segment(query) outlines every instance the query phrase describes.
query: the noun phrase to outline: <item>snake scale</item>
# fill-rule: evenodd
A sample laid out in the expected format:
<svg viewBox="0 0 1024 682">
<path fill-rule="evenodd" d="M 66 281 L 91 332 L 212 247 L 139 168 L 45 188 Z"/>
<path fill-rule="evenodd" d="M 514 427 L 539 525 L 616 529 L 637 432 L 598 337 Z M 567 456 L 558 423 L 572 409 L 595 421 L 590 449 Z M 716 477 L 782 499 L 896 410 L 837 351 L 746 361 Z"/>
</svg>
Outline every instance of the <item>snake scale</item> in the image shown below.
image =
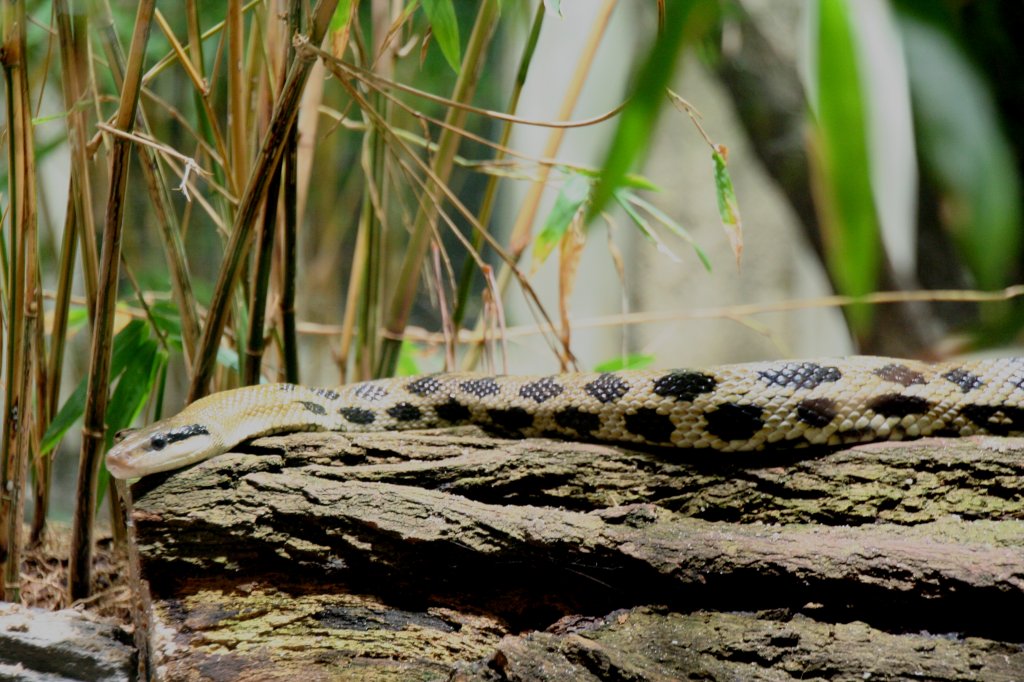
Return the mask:
<svg viewBox="0 0 1024 682">
<path fill-rule="evenodd" d="M 225 391 L 198 400 L 173 417 L 129 433 L 107 453 L 107 469 L 117 478 L 131 478 L 178 468 L 224 452 L 244 440 L 273 433 L 314 430 L 353 432 L 403 430 L 472 423 L 506 434 L 723 451 L 750 451 L 818 445 L 829 446 L 930 436 L 1017 435 L 1024 433 L 1024 357 L 929 364 L 881 357 L 850 357 L 830 360 L 775 361 L 667 371 L 639 370 L 526 377 L 452 373 L 368 381 L 333 389 L 308 388 L 291 384 L 267 384 Z"/>
</svg>

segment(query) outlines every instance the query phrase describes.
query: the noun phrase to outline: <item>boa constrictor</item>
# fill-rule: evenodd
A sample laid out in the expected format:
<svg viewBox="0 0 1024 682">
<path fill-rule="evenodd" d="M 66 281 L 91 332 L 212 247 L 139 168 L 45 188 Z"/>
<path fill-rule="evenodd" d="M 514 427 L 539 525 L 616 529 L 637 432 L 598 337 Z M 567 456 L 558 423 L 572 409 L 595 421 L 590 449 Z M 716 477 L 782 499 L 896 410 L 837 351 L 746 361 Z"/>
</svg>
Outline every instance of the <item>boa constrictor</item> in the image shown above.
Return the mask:
<svg viewBox="0 0 1024 682">
<path fill-rule="evenodd" d="M 290 384 L 267 384 L 220 392 L 196 401 L 178 415 L 127 434 L 107 454 L 107 469 L 117 478 L 132 478 L 181 467 L 220 454 L 244 440 L 273 433 L 314 430 L 353 432 L 403 430 L 472 423 L 506 434 L 723 451 L 747 451 L 815 445 L 829 446 L 930 436 L 1013 435 L 1024 434 L 1024 357 L 929 364 L 881 357 L 851 357 L 832 360 L 761 362 L 691 370 L 584 373 L 532 377 L 447 374 L 368 381 L 334 389 L 308 388 Z"/>
</svg>

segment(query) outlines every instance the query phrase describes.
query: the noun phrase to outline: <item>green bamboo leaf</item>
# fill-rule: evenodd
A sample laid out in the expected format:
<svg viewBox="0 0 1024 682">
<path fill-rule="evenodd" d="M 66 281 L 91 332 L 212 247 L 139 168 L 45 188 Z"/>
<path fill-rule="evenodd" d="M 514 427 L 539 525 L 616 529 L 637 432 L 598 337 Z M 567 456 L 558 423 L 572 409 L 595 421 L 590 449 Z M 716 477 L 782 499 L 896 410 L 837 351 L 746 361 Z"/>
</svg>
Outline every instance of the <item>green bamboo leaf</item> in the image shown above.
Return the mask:
<svg viewBox="0 0 1024 682">
<path fill-rule="evenodd" d="M 639 174 L 633 173 L 628 173 L 622 178 L 621 187 L 633 189 L 661 192 L 662 188 L 650 180 Z M 573 172 L 595 180 L 601 178 L 601 171 L 593 169 L 576 167 L 571 170 Z"/>
<path fill-rule="evenodd" d="M 637 73 L 628 102 L 622 112 L 602 169 L 601 178 L 593 191 L 585 220 L 590 223 L 613 198 L 616 189 L 621 187 L 623 178 L 645 155 L 660 112 L 666 100 L 664 92 L 672 77 L 683 45 L 705 33 L 713 23 L 718 13 L 718 3 L 713 0 L 665 0 L 666 18 L 662 30 Z"/>
<path fill-rule="evenodd" d="M 331 19 L 329 29 L 332 33 L 341 30 L 348 24 L 352 9 L 353 0 L 339 0 Z"/>
<path fill-rule="evenodd" d="M 823 222 L 827 263 L 840 292 L 849 295 L 863 295 L 875 289 L 882 260 L 879 232 L 871 183 L 864 93 L 858 66 L 854 33 L 847 0 L 817 0 L 818 14 L 816 48 L 817 69 L 816 136 L 819 165 Z M 871 307 L 855 306 L 849 309 L 849 321 L 854 333 L 865 333 L 871 318 Z"/>
<path fill-rule="evenodd" d="M 678 263 L 682 261 L 658 236 L 645 217 L 640 214 L 631 203 L 621 189 L 613 195 L 615 200 L 622 208 L 635 225 L 639 228 L 641 232 L 655 247 L 660 252 L 669 258 L 674 262 Z"/>
<path fill-rule="evenodd" d="M 1003 129 L 992 91 L 956 38 L 937 21 L 928 21 L 917 13 L 921 7 L 897 5 L 902 11 L 898 18 L 902 31 L 921 155 L 943 190 L 943 216 L 962 250 L 967 265 L 981 288 L 996 289 L 1008 284 L 1021 253 L 1021 179 L 1014 157 L 1013 146 Z"/>
<path fill-rule="evenodd" d="M 72 394 L 64 403 L 47 428 L 40 445 L 40 453 L 45 454 L 52 450 L 60 441 L 66 433 L 81 417 L 84 411 L 88 377 L 81 380 Z M 148 330 L 145 322 L 141 320 L 133 320 L 114 337 L 110 371 L 112 380 L 122 372 L 132 357 L 138 353 L 141 347 L 148 340 Z"/>
<path fill-rule="evenodd" d="M 159 371 L 167 359 L 166 352 L 161 349 L 157 341 L 153 339 L 145 339 L 129 359 L 108 404 L 106 419 L 108 442 L 108 448 L 116 432 L 131 425 L 141 412 L 153 391 L 154 382 Z"/>
<path fill-rule="evenodd" d="M 720 216 L 736 260 L 737 267 L 739 267 L 743 250 L 742 222 L 730 175 L 728 170 L 725 156 L 719 148 L 712 152 L 715 170 L 714 175 L 717 200 Z"/>
<path fill-rule="evenodd" d="M 712 272 L 712 264 L 706 253 L 696 242 L 685 228 L 667 214 L 649 202 L 632 193 L 621 190 L 616 193 L 616 200 L 620 202 L 620 206 L 624 202 L 642 209 L 653 217 L 657 221 L 689 244 L 708 273 Z M 630 209 L 626 209 L 628 215 Z"/>
<path fill-rule="evenodd" d="M 623 370 L 642 369 L 650 366 L 654 362 L 655 356 L 648 354 L 629 354 L 624 356 L 612 359 L 595 365 L 594 372 L 611 372 Z"/>
<path fill-rule="evenodd" d="M 86 379 L 82 379 L 62 406 L 48 426 L 40 446 L 40 455 L 45 455 L 57 445 L 69 429 L 81 418 L 84 413 L 87 386 Z"/>
<path fill-rule="evenodd" d="M 532 265 L 534 270 L 547 259 L 553 249 L 561 240 L 590 193 L 591 187 L 590 181 L 585 177 L 575 173 L 571 173 L 558 195 L 541 231 L 535 239 L 532 252 Z"/>
<path fill-rule="evenodd" d="M 430 23 L 433 36 L 446 60 L 455 72 L 459 73 L 461 62 L 461 51 L 458 22 L 452 0 L 422 0 L 422 5 Z"/>
</svg>

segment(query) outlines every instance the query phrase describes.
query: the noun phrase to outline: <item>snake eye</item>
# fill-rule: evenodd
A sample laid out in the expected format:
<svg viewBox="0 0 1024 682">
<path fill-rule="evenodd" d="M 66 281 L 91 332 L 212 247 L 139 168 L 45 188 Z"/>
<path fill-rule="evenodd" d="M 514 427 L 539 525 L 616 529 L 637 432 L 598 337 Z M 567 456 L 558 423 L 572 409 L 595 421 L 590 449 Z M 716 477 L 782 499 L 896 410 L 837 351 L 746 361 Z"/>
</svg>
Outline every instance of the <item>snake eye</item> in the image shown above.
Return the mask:
<svg viewBox="0 0 1024 682">
<path fill-rule="evenodd" d="M 165 448 L 167 444 L 167 438 L 162 434 L 157 434 L 151 437 L 150 444 L 151 449 L 159 451 Z"/>
</svg>

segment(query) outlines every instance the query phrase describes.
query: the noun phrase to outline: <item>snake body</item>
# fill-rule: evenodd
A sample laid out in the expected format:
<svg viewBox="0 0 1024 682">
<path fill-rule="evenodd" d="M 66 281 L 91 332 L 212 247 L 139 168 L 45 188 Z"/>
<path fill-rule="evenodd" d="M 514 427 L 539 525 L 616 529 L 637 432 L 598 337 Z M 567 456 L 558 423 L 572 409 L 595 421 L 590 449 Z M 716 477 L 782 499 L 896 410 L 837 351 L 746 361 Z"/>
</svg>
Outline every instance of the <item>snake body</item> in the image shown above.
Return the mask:
<svg viewBox="0 0 1024 682">
<path fill-rule="evenodd" d="M 829 446 L 930 436 L 1017 435 L 1024 433 L 1024 357 L 929 364 L 881 357 L 851 357 L 842 359 L 762 362 L 694 369 L 561 374 L 546 376 L 497 376 L 455 373 L 367 381 L 333 389 L 303 387 L 291 384 L 267 384 L 220 392 L 198 400 L 175 416 L 131 433 L 108 451 L 107 468 L 117 478 L 132 478 L 185 466 L 226 451 L 244 440 L 273 433 L 314 430 L 357 432 L 416 429 L 472 423 L 507 434 L 724 451 L 747 451 L 815 445 Z"/>
</svg>

